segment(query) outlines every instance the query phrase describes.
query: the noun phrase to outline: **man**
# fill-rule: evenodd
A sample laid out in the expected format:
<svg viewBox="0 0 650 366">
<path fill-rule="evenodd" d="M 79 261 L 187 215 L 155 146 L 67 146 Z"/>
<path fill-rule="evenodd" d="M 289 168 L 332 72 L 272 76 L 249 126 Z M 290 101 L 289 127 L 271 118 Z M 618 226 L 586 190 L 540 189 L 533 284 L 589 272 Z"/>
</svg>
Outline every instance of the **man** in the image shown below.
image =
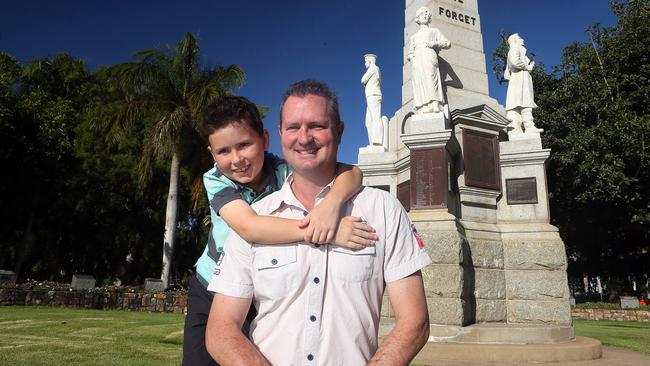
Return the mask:
<svg viewBox="0 0 650 366">
<path fill-rule="evenodd" d="M 211 355 L 222 365 L 380 365 L 407 365 L 427 341 L 429 332 L 428 315 L 420 269 L 431 263 L 404 210 L 392 196 L 380 190 L 364 188 L 344 206 L 344 214 L 362 217 L 375 228 L 378 236 L 375 246 L 356 251 L 332 246 L 291 244 L 270 246 L 247 243 L 235 234 L 226 241 L 224 259 L 218 266 L 209 290 L 216 292 L 207 326 L 206 345 Z M 280 190 L 252 206 L 259 214 L 296 218 L 303 217 L 328 194 L 336 172 L 337 150 L 344 128 L 339 116 L 337 97 L 322 83 L 309 80 L 293 84 L 285 94 L 281 106 L 280 135 L 284 156 L 294 171 Z M 377 338 L 384 286 L 388 291 L 396 317 L 396 326 L 379 347 Z M 240 331 L 251 300 L 259 313 L 252 322 L 250 342 Z"/>
<path fill-rule="evenodd" d="M 367 70 L 362 77 L 361 82 L 364 86 L 367 105 L 365 120 L 365 125 L 367 129 L 369 142 L 369 146 L 383 145 L 383 131 L 381 117 L 381 104 L 382 100 L 381 85 L 381 79 L 379 67 L 376 64 L 376 55 L 367 53 L 364 57 L 364 63 Z"/>
</svg>

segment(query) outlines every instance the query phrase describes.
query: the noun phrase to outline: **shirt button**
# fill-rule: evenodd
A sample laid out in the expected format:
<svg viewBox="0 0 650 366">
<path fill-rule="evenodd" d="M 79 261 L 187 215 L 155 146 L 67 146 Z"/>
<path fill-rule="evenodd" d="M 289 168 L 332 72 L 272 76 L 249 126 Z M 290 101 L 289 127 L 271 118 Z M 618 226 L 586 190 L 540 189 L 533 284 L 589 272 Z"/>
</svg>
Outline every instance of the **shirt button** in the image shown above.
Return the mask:
<svg viewBox="0 0 650 366">
<path fill-rule="evenodd" d="M 321 281 L 320 280 L 318 277 L 314 277 L 313 282 L 317 284 Z"/>
<path fill-rule="evenodd" d="M 320 244 L 314 244 L 315 249 L 316 248 L 319 248 L 320 246 Z"/>
<path fill-rule="evenodd" d="M 314 322 L 318 319 L 316 317 L 315 315 L 311 315 L 310 318 L 311 321 Z"/>
<path fill-rule="evenodd" d="M 307 216 L 308 214 L 308 212 L 304 211 L 303 212 L 303 216 Z"/>
<path fill-rule="evenodd" d="M 308 360 L 311 361 L 315 358 L 314 357 L 312 354 L 308 354 L 307 357 Z"/>
<path fill-rule="evenodd" d="M 273 265 L 277 265 L 278 261 L 278 260 L 274 258 L 271 260 L 271 264 Z"/>
</svg>

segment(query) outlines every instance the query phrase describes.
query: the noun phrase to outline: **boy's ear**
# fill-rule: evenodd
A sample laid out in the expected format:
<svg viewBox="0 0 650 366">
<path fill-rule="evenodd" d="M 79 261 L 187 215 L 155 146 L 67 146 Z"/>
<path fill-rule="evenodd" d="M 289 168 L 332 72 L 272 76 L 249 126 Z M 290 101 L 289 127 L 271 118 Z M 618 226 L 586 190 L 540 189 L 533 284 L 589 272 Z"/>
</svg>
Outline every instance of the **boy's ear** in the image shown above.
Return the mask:
<svg viewBox="0 0 650 366">
<path fill-rule="evenodd" d="M 216 162 L 216 160 L 212 151 L 211 147 L 209 146 L 207 146 L 207 150 L 209 151 L 210 155 L 215 162 Z"/>
<path fill-rule="evenodd" d="M 268 151 L 269 145 L 269 133 L 267 129 L 264 129 L 263 132 L 263 143 L 264 151 Z"/>
</svg>

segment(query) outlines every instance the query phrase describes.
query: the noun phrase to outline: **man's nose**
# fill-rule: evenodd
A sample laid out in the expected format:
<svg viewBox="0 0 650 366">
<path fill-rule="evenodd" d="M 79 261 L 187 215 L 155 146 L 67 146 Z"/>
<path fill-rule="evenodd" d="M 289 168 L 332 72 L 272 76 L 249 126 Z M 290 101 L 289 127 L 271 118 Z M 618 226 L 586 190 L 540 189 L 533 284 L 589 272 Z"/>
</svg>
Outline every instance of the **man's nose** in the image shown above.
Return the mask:
<svg viewBox="0 0 650 366">
<path fill-rule="evenodd" d="M 299 132 L 298 140 L 300 144 L 307 144 L 311 142 L 313 138 L 311 135 L 310 131 L 306 128 L 301 128 Z"/>
</svg>

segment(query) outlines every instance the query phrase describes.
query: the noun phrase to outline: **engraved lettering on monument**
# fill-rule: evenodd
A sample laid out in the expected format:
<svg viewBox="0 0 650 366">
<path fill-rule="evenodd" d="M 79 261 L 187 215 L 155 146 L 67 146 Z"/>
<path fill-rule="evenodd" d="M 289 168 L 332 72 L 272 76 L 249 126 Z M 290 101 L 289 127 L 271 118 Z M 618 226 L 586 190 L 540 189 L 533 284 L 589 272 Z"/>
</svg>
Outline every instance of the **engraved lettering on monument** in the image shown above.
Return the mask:
<svg viewBox="0 0 650 366">
<path fill-rule="evenodd" d="M 492 134 L 463 128 L 462 133 L 464 157 L 465 175 L 465 184 L 468 186 L 497 190 L 501 190 L 500 175 L 498 137 Z"/>
<path fill-rule="evenodd" d="M 447 189 L 447 166 L 445 158 L 446 153 L 444 148 L 436 148 L 432 149 L 411 150 L 411 192 L 411 206 L 417 208 L 437 208 L 446 207 Z"/>
<path fill-rule="evenodd" d="M 537 188 L 536 177 L 527 177 L 525 178 L 520 178 L 506 179 L 506 190 L 507 202 L 509 205 L 524 204 L 534 204 L 538 203 Z"/>
</svg>

